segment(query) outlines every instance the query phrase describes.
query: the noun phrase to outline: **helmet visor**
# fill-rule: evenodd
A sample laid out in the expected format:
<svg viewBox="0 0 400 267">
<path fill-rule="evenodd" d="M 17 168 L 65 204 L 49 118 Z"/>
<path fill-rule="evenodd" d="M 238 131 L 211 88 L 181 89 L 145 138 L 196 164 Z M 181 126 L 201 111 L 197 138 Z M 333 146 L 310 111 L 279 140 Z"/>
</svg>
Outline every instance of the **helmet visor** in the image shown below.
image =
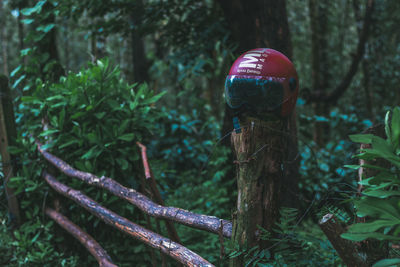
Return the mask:
<svg viewBox="0 0 400 267">
<path fill-rule="evenodd" d="M 281 78 L 258 76 L 248 76 L 228 75 L 225 82 L 225 95 L 226 103 L 233 109 L 238 109 L 245 106 L 258 113 L 269 111 L 274 111 L 281 106 L 284 100 L 284 86 L 286 78 Z"/>
</svg>

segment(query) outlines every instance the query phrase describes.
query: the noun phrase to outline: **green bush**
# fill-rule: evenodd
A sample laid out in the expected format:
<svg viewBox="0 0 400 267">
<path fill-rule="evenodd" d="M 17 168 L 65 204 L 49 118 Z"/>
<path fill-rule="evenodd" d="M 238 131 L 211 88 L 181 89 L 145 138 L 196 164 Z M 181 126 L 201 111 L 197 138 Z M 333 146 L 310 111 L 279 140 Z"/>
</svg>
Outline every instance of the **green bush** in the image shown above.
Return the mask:
<svg viewBox="0 0 400 267">
<path fill-rule="evenodd" d="M 104 60 L 93 64 L 77 73 L 71 73 L 60 79 L 59 83 L 51 83 L 38 80 L 31 96 L 23 96 L 19 101 L 17 112 L 17 120 L 19 131 L 18 146 L 11 148 L 11 152 L 19 159 L 20 166 L 17 177 L 11 178 L 11 184 L 21 199 L 21 206 L 26 222 L 19 231 L 20 238 L 15 245 L 26 254 L 25 261 L 30 265 L 46 263 L 52 258 L 45 254 L 34 257 L 35 249 L 44 239 L 46 248 L 55 248 L 59 245 L 69 243 L 69 254 L 86 258 L 87 252 L 72 245 L 78 242 L 62 232 L 56 237 L 52 236 L 55 229 L 42 212 L 42 205 L 51 206 L 52 199 L 59 198 L 44 182 L 40 175 L 46 163 L 37 152 L 30 134 L 39 138 L 48 150 L 80 170 L 111 177 L 128 186 L 137 188 L 140 175 L 143 173 L 136 141 L 149 142 L 155 128 L 155 122 L 165 115 L 153 105 L 163 94 L 154 95 L 147 85 L 129 85 L 120 78 L 119 68 L 112 68 L 108 61 Z M 137 262 L 138 266 L 145 266 L 149 259 L 149 251 L 141 244 L 111 229 L 70 201 L 62 198 L 62 212 L 96 238 L 109 252 L 118 264 L 122 266 Z M 114 211 L 141 224 L 145 219 L 136 213 L 132 206 L 101 190 L 89 186 L 75 179 L 59 176 L 60 180 L 72 187 L 80 190 Z M 136 252 L 142 252 L 143 256 L 138 262 L 131 253 L 126 254 L 129 247 Z M 48 235 L 36 234 L 46 229 Z M 94 260 L 90 258 L 86 263 L 92 265 Z M 26 240 L 34 240 L 31 247 Z M 21 256 L 13 255 L 21 262 Z M 47 249 L 49 255 L 51 250 Z"/>
</svg>

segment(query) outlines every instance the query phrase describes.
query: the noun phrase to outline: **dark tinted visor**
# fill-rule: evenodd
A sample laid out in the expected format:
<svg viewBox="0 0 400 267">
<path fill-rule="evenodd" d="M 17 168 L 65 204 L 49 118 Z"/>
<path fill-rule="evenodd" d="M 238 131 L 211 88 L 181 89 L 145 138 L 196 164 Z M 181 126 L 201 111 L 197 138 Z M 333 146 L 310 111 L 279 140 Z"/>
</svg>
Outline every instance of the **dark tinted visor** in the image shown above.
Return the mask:
<svg viewBox="0 0 400 267">
<path fill-rule="evenodd" d="M 267 111 L 272 111 L 281 106 L 283 102 L 284 92 L 283 86 L 285 78 L 278 78 L 265 79 L 265 77 L 259 76 L 248 76 L 228 75 L 225 84 L 225 98 L 228 105 L 233 109 L 237 109 L 245 105 L 258 112 Z"/>
</svg>

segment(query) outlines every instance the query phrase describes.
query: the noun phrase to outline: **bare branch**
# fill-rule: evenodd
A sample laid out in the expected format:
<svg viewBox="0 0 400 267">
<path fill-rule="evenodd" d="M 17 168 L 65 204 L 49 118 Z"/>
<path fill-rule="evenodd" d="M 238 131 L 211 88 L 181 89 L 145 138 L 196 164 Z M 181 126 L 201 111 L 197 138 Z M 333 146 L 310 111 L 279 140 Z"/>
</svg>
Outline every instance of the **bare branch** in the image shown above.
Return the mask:
<svg viewBox="0 0 400 267">
<path fill-rule="evenodd" d="M 145 146 L 139 142 L 136 142 L 136 143 L 139 147 L 141 151 L 141 155 L 143 163 L 144 171 L 145 171 L 145 175 L 146 179 L 150 179 L 152 176 L 150 170 L 149 163 L 148 165 L 147 151 L 146 153 L 147 149 L 146 146 Z"/>
<path fill-rule="evenodd" d="M 80 192 L 69 187 L 61 183 L 49 174 L 45 172 L 43 173 L 43 177 L 52 188 L 59 193 L 72 200 L 106 223 L 142 242 L 152 247 L 161 251 L 186 266 L 215 266 L 210 263 L 195 253 L 179 244 L 167 238 L 165 238 L 134 223 L 103 207 L 93 200 Z"/>
<path fill-rule="evenodd" d="M 147 150 L 146 146 L 145 146 L 139 142 L 135 143 L 138 145 L 141 150 L 141 154 L 146 178 L 146 183 L 150 188 L 152 194 L 156 203 L 161 205 L 163 206 L 165 205 L 160 192 L 158 189 L 155 179 L 148 162 L 147 154 Z M 175 241 L 176 242 L 181 243 L 180 239 L 176 230 L 173 223 L 171 221 L 165 220 L 166 225 L 168 233 L 171 239 Z"/>
<path fill-rule="evenodd" d="M 347 72 L 338 86 L 334 90 L 327 94 L 323 91 L 317 90 L 309 95 L 308 102 L 317 102 L 319 101 L 335 103 L 343 94 L 349 86 L 353 78 L 357 71 L 359 63 L 364 55 L 365 47 L 368 38 L 374 4 L 374 0 L 366 0 L 366 9 L 364 19 L 363 28 L 361 33 L 359 39 L 355 55 Z"/>
<path fill-rule="evenodd" d="M 100 267 L 115 267 L 118 265 L 113 264 L 111 259 L 105 250 L 101 247 L 97 241 L 93 239 L 90 235 L 85 232 L 79 227 L 73 223 L 67 218 L 58 212 L 50 208 L 46 208 L 45 213 L 64 229 L 73 236 L 81 243 L 85 246 L 90 253 L 95 257 L 98 262 Z"/>
<path fill-rule="evenodd" d="M 104 177 L 100 178 L 93 174 L 76 170 L 66 163 L 57 157 L 44 150 L 39 142 L 36 141 L 37 146 L 39 151 L 43 156 L 47 160 L 62 172 L 68 176 L 77 178 L 89 184 L 106 189 L 116 196 L 126 200 L 136 206 L 145 213 L 157 218 L 166 219 L 194 228 L 207 231 L 215 234 L 219 234 L 220 225 L 222 220 L 223 227 L 223 236 L 230 239 L 232 232 L 232 223 L 229 221 L 220 219 L 214 216 L 198 214 L 182 209 L 174 207 L 166 207 L 156 204 L 147 197 L 132 189 L 125 187 L 114 180 L 110 178 Z"/>
<path fill-rule="evenodd" d="M 356 247 L 356 244 L 348 240 L 341 238 L 340 235 L 345 232 L 345 229 L 341 226 L 336 217 L 332 214 L 327 214 L 320 220 L 319 225 L 320 227 L 340 257 L 347 266 L 361 267 L 368 266 L 359 253 Z"/>
</svg>

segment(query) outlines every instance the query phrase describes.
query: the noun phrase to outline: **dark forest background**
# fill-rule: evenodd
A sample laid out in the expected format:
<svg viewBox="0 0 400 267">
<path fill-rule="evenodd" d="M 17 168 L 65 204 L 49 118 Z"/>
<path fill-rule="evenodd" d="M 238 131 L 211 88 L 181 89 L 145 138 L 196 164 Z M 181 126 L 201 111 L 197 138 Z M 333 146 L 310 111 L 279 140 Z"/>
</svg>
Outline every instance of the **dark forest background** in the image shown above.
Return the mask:
<svg viewBox="0 0 400 267">
<path fill-rule="evenodd" d="M 291 207 L 282 212 L 286 217 L 278 227 L 282 232 L 272 259 L 265 253 L 248 258 L 249 266 L 341 266 L 342 262 L 317 225 L 318 220 L 327 212 L 335 213 L 345 224 L 354 222 L 355 212 L 350 200 L 357 194 L 357 171 L 343 166 L 359 164 L 353 156 L 359 148 L 348 136 L 362 132 L 371 126 L 385 123 L 385 113 L 400 104 L 400 2 L 395 0 L 280 1 L 204 0 L 105 0 L 56 1 L 2 0 L 0 4 L 0 73 L 8 77 L 13 99 L 18 136 L 10 150 L 18 167 L 10 183 L 20 201 L 22 226 L 13 230 L 8 214 L 4 189 L 0 193 L 0 266 L 92 266 L 97 263 L 78 243 L 43 214 L 43 206 L 58 201 L 64 214 L 96 238 L 119 266 L 161 266 L 162 258 L 158 253 L 112 229 L 70 201 L 56 196 L 39 176 L 45 163 L 38 155 L 28 135 L 32 132 L 46 141 L 53 152 L 78 169 L 114 178 L 124 185 L 141 190 L 142 164 L 135 142 L 139 141 L 147 146 L 150 163 L 166 204 L 230 220 L 236 201 L 235 167 L 230 146 L 231 121 L 227 112 L 223 95 L 225 78 L 233 61 L 241 54 L 255 47 L 269 47 L 285 53 L 294 63 L 300 79 L 300 93 L 291 128 L 293 136 L 297 135 L 298 151 L 290 151 L 288 160 L 297 161 L 290 171 L 296 185 L 286 184 L 285 205 Z M 225 266 L 228 257 L 236 254 L 228 239 L 224 244 L 226 254 L 221 256 L 219 237 L 183 226 L 175 225 L 183 244 L 218 266 Z M 105 206 L 138 223 L 166 233 L 164 226 L 140 213 L 136 208 L 99 189 L 62 177 L 63 181 L 87 194 Z M 43 117 L 52 128 L 43 131 Z M 393 247 L 387 257 L 396 256 L 399 252 Z M 173 262 L 167 259 L 167 266 L 175 266 Z"/>
</svg>

